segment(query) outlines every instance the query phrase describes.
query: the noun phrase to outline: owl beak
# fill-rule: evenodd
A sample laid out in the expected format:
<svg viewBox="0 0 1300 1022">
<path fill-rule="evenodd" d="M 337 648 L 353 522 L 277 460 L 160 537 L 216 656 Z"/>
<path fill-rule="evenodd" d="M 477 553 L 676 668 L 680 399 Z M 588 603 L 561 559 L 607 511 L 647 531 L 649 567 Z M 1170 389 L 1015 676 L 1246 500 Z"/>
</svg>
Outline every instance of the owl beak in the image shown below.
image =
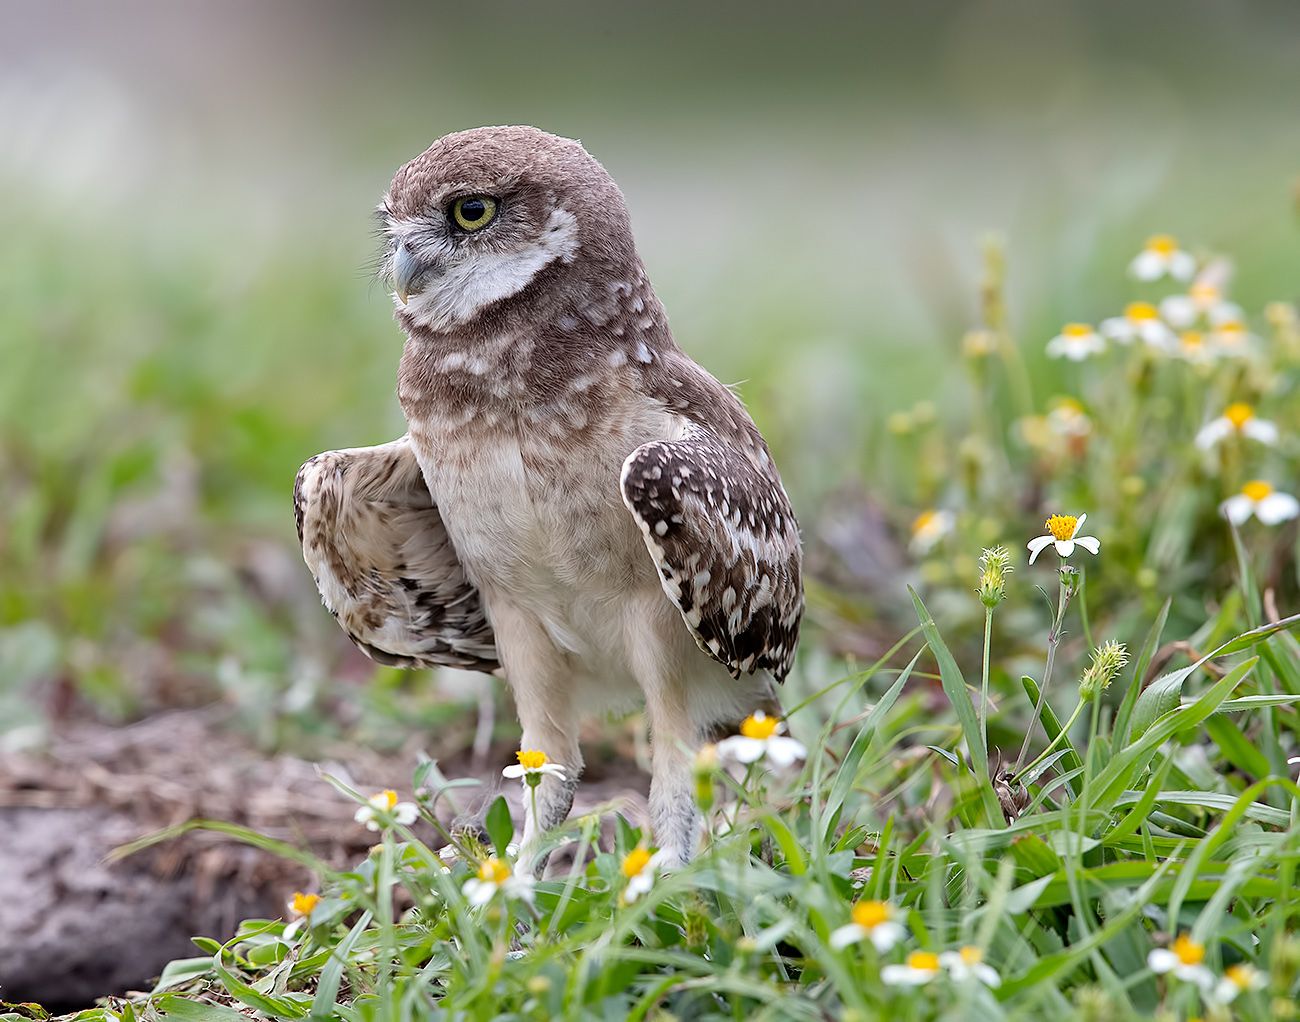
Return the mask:
<svg viewBox="0 0 1300 1022">
<path fill-rule="evenodd" d="M 413 283 L 424 267 L 402 242 L 397 248 L 393 258 L 393 279 L 394 291 L 402 304 L 406 305 L 413 290 Z"/>
</svg>

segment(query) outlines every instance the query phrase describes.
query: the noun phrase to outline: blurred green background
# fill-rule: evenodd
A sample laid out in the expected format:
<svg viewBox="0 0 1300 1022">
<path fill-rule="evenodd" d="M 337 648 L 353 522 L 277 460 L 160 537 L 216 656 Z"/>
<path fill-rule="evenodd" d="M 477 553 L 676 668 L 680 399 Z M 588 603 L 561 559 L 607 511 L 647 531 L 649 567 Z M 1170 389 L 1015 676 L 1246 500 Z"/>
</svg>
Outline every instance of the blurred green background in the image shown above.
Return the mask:
<svg viewBox="0 0 1300 1022">
<path fill-rule="evenodd" d="M 320 610 L 294 546 L 288 494 L 299 462 L 321 449 L 386 441 L 403 430 L 393 391 L 401 340 L 385 293 L 369 279 L 371 212 L 396 167 L 443 133 L 481 124 L 524 122 L 582 139 L 625 189 L 642 252 L 682 346 L 743 392 L 773 444 L 805 526 L 815 526 L 822 498 L 857 478 L 888 507 L 909 499 L 872 486 L 873 453 L 887 413 L 927 399 L 954 421 L 967 412 L 958 356 L 961 334 L 979 322 L 980 241 L 990 230 L 1005 236 L 1010 316 L 1037 385 L 1050 394 L 1065 372 L 1040 354 L 1063 320 L 1108 316 L 1131 295 L 1121 270 L 1147 234 L 1165 230 L 1237 258 L 1237 298 L 1250 309 L 1300 292 L 1294 201 L 1300 166 L 1300 5 L 1279 2 L 802 4 L 430 4 L 85 2 L 5 3 L 0 6 L 0 723 L 7 744 L 38 742 L 50 722 L 87 713 L 115 720 L 221 695 L 261 728 L 286 717 L 306 728 L 365 724 L 388 693 L 410 707 L 387 674 L 359 707 L 336 680 L 370 677 Z"/>
</svg>

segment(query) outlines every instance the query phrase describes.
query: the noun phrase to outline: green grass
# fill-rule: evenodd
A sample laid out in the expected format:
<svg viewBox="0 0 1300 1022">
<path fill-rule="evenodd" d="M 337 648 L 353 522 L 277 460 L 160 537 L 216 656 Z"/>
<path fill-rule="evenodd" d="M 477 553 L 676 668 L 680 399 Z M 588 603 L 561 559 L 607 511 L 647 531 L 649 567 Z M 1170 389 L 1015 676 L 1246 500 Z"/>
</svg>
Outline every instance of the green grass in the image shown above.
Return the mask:
<svg viewBox="0 0 1300 1022">
<path fill-rule="evenodd" d="M 456 859 L 446 860 L 403 825 L 385 826 L 377 848 L 349 871 L 339 873 L 249 833 L 243 838 L 316 866 L 322 897 L 305 919 L 247 921 L 227 944 L 198 940 L 202 955 L 171 965 L 148 1000 L 129 1009 L 144 1018 L 233 1019 L 230 1008 L 251 1009 L 272 1018 L 902 1018 L 1135 1019 L 1210 1014 L 1195 984 L 1153 974 L 1146 956 L 1184 932 L 1205 948 L 1205 967 L 1218 978 L 1232 965 L 1251 964 L 1263 988 L 1233 1002 L 1237 1019 L 1269 1019 L 1296 991 L 1300 944 L 1295 938 L 1296 784 L 1267 770 L 1257 780 L 1236 758 L 1254 745 L 1204 741 L 1211 722 L 1224 735 L 1269 728 L 1272 739 L 1291 738 L 1291 708 L 1300 698 L 1300 658 L 1282 625 L 1237 635 L 1199 665 L 1164 676 L 1179 685 L 1151 684 L 1135 697 L 1124 726 L 1109 712 L 1092 714 L 1086 734 L 1065 740 L 1080 766 L 1027 778 L 1025 811 L 1008 822 L 989 781 L 969 683 L 918 598 L 923 633 L 900 642 L 903 670 L 877 664 L 827 687 L 790 714 L 791 728 L 813 751 L 798 776 L 781 778 L 759 766 L 739 776 L 700 766 L 700 799 L 710 809 L 708 845 L 690 868 L 656 880 L 647 894 L 625 905 L 624 857 L 648 839 L 620 818 L 613 845 L 597 850 L 598 820 L 581 818 L 548 837 L 547 846 L 570 846 L 577 866 L 536 886 L 532 902 L 498 893 L 483 909 L 469 906 L 462 888 L 488 854 L 508 857 L 513 830 L 500 812 L 489 817 L 495 849 L 456 840 Z M 1002 980 L 995 989 L 944 974 L 917 988 L 890 986 L 880 976 L 912 951 L 942 952 L 976 947 Z M 833 948 L 830 934 L 848 922 L 854 901 L 887 901 L 908 935 L 882 954 L 865 943 Z M 456 790 L 427 763 L 411 782 L 425 811 Z M 928 666 L 936 662 L 958 723 L 939 722 L 927 707 Z M 1118 690 L 1129 694 L 1162 638 L 1156 628 Z M 1288 691 L 1273 695 L 1268 662 Z M 123 1017 L 104 1009 L 78 1018 Z"/>
<path fill-rule="evenodd" d="M 145 1018 L 229 1022 L 249 1012 L 276 1019 L 540 1018 L 1293 1019 L 1300 969 L 1295 872 L 1300 846 L 1300 795 L 1289 760 L 1300 746 L 1300 647 L 1296 641 L 1295 523 L 1227 525 L 1219 505 L 1250 479 L 1296 479 L 1300 410 L 1288 397 L 1297 381 L 1300 345 L 1291 306 L 1250 317 L 1258 337 L 1248 354 L 1203 363 L 1133 345 L 1068 367 L 1070 404 L 1051 403 L 1038 346 L 1013 337 L 1003 306 L 1000 250 L 988 251 L 982 319 L 965 363 L 974 414 L 964 423 L 927 407 L 893 410 L 880 437 L 875 476 L 893 496 L 885 515 L 902 529 L 917 510 L 943 511 L 942 528 L 912 534 L 910 567 L 888 581 L 892 608 L 908 608 L 897 642 L 868 666 L 844 668 L 825 652 L 830 637 L 859 628 L 876 593 L 813 584 L 809 635 L 787 694 L 788 727 L 810 752 L 794 774 L 699 761 L 697 792 L 709 829 L 700 857 L 628 902 L 623 864 L 651 840 L 619 815 L 613 841 L 601 840 L 598 814 L 571 821 L 544 841 L 573 862 L 520 898 L 501 891 L 482 907 L 467 899 L 466 884 L 493 856 L 512 863 L 514 830 L 502 802 L 488 816 L 492 848 L 441 831 L 436 810 L 467 784 L 420 762 L 409 787 L 439 839 L 431 844 L 387 817 L 371 855 L 341 873 L 297 850 L 219 823 L 199 821 L 312 867 L 321 897 L 304 916 L 249 921 L 225 944 L 196 937 L 199 956 L 171 964 L 149 997 L 80 1013 L 85 1022 Z M 1031 567 L 1019 553 L 1049 512 L 1085 512 L 1102 548 L 1061 560 L 1050 549 Z M 1249 401 L 1280 428 L 1275 445 L 1235 437 L 1207 452 L 1193 438 L 1230 401 Z M 894 947 L 832 941 L 858 903 L 885 902 L 905 933 Z M 1152 969 L 1171 945 L 1202 961 L 1203 984 Z M 997 972 L 997 986 L 959 976 L 945 963 L 962 947 Z M 888 983 L 905 959 L 925 965 L 930 952 L 946 964 L 916 987 Z M 266 672 L 276 673 L 275 626 L 234 613 L 230 629 L 268 632 Z M 1230 1007 L 1223 1002 L 1225 976 L 1252 980 Z M 338 798 L 366 799 L 338 783 Z"/>
</svg>

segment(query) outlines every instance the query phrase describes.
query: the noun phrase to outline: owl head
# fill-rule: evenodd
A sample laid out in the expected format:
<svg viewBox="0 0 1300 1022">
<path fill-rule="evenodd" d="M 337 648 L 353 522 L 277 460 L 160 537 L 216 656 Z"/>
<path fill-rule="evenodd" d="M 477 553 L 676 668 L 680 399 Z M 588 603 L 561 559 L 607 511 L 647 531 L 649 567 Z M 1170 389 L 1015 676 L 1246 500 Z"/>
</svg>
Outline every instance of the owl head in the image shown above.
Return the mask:
<svg viewBox="0 0 1300 1022">
<path fill-rule="evenodd" d="M 408 329 L 447 333 L 507 328 L 511 320 L 563 315 L 565 310 L 590 299 L 638 266 L 624 197 L 604 168 L 575 140 L 561 138 L 527 126 L 477 128 L 445 136 L 398 170 L 377 212 L 384 243 L 380 270 L 391 283 L 399 318 Z"/>
</svg>

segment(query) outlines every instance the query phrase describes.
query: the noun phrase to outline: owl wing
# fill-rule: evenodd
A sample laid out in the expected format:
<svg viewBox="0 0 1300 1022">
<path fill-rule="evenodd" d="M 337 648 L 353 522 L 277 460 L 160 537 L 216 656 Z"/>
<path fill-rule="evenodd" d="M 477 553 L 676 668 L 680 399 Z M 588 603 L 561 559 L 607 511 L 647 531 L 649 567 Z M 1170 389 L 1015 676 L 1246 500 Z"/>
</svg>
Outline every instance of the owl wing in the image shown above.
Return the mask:
<svg viewBox="0 0 1300 1022">
<path fill-rule="evenodd" d="M 441 665 L 492 672 L 499 666 L 494 637 L 478 591 L 467 578 L 422 475 L 408 437 L 404 436 L 386 445 L 321 453 L 305 463 L 297 475 L 294 491 L 295 517 L 303 554 L 325 605 L 354 643 L 370 658 L 382 664 L 411 668 Z"/>
<path fill-rule="evenodd" d="M 764 448 L 751 455 L 722 440 L 711 428 L 691 422 L 680 439 L 648 443 L 634 450 L 622 466 L 621 487 L 624 502 L 634 517 L 658 569 L 663 589 L 682 615 L 701 649 L 729 669 L 734 677 L 766 669 L 782 681 L 791 668 L 804 604 L 798 527 L 782 485 Z"/>
</svg>

